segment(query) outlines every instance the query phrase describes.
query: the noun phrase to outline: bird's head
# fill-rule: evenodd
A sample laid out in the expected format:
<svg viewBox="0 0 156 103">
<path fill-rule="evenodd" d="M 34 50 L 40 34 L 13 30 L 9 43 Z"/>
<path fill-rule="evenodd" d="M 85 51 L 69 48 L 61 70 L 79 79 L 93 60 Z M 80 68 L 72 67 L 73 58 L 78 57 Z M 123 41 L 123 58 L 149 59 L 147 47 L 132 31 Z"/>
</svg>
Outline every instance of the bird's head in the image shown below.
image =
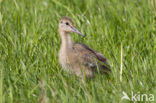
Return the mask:
<svg viewBox="0 0 156 103">
<path fill-rule="evenodd" d="M 73 19 L 71 19 L 68 17 L 63 17 L 59 22 L 59 31 L 64 32 L 74 32 L 84 37 L 86 36 L 84 35 L 76 29 L 72 20 Z"/>
</svg>

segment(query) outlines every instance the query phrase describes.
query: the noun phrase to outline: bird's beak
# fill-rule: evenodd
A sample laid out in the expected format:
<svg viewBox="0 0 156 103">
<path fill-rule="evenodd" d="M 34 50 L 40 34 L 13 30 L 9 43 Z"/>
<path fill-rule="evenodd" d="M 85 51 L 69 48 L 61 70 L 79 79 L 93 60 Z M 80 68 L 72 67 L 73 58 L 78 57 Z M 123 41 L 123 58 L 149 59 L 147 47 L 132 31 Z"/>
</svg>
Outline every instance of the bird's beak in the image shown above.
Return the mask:
<svg viewBox="0 0 156 103">
<path fill-rule="evenodd" d="M 83 34 L 74 27 L 73 29 L 72 27 L 73 31 L 74 32 L 84 37 L 86 36 Z"/>
</svg>

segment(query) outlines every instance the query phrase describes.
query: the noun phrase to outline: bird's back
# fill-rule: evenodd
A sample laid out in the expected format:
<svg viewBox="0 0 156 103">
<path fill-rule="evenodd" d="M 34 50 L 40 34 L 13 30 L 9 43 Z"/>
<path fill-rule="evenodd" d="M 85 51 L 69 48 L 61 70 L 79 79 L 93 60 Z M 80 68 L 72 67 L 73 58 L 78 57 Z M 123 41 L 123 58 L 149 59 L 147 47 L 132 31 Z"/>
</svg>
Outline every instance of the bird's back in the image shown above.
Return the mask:
<svg viewBox="0 0 156 103">
<path fill-rule="evenodd" d="M 77 68 L 80 67 L 78 68 L 82 67 L 84 69 L 88 70 L 92 72 L 97 72 L 99 69 L 99 72 L 103 72 L 105 73 L 112 70 L 109 69 L 109 65 L 105 57 L 100 53 L 99 53 L 85 45 L 86 44 L 74 43 L 72 47 L 72 51 L 69 55 L 69 59 L 73 65 L 74 67 L 74 64 Z"/>
</svg>

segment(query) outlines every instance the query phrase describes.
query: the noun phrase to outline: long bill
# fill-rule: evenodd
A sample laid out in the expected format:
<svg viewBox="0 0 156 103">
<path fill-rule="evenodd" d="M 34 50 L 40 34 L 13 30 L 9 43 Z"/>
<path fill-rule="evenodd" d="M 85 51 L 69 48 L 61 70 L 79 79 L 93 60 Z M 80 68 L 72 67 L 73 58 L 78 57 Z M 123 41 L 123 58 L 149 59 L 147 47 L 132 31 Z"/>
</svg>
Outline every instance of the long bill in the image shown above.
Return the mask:
<svg viewBox="0 0 156 103">
<path fill-rule="evenodd" d="M 74 27 L 73 29 L 73 33 L 74 32 L 84 37 L 86 36 L 83 34 Z"/>
</svg>

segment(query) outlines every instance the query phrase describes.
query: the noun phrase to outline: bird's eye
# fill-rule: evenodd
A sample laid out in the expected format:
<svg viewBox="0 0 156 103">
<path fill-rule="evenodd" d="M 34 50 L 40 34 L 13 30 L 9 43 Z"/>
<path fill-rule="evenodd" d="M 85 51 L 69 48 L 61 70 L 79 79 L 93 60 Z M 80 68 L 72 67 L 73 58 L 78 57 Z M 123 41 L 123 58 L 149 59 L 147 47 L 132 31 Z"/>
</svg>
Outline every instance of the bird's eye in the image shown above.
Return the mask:
<svg viewBox="0 0 156 103">
<path fill-rule="evenodd" d="M 64 24 L 69 25 L 69 23 L 67 22 Z"/>
</svg>

